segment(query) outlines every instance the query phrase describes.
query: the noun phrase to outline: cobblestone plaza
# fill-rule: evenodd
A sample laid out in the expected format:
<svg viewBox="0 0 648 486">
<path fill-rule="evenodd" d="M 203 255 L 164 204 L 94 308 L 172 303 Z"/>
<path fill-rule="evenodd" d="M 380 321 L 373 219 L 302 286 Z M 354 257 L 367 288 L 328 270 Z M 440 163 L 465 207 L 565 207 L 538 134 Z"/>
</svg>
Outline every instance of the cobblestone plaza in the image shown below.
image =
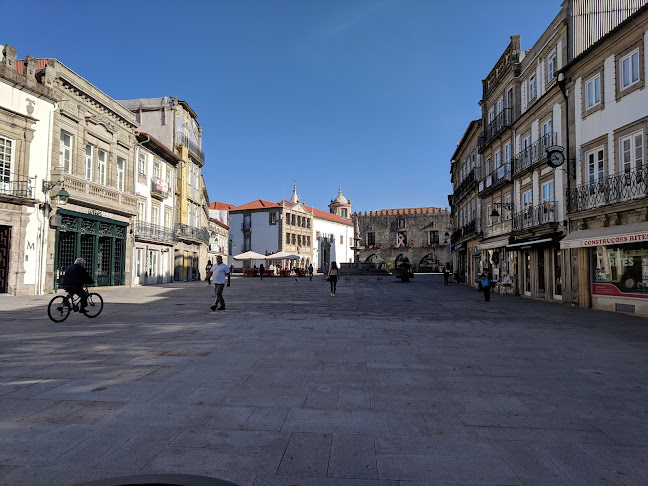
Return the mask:
<svg viewBox="0 0 648 486">
<path fill-rule="evenodd" d="M 45 307 L 52 295 L 24 297 L 0 296 L 0 485 L 66 485 L 103 478 L 136 474 L 181 473 L 221 478 L 244 486 L 304 486 L 595 485 L 636 485 L 648 482 L 648 359 L 648 321 L 644 318 L 494 294 L 488 303 L 471 287 L 452 285 L 444 287 L 441 275 L 418 275 L 408 284 L 389 277 L 343 277 L 333 298 L 323 278 L 235 278 L 225 292 L 227 312 L 210 312 L 214 291 L 203 282 L 99 290 L 106 302 L 102 315 L 92 320 L 74 313 L 61 325 L 50 322 Z"/>
</svg>

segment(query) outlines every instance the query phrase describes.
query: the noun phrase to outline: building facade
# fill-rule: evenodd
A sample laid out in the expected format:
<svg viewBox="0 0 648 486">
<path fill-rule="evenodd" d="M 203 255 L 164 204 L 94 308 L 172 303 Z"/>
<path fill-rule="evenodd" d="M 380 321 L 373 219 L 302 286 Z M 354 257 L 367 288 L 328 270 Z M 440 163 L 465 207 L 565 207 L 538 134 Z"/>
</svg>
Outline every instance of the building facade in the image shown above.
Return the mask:
<svg viewBox="0 0 648 486">
<path fill-rule="evenodd" d="M 646 88 L 646 54 L 648 46 L 648 7 L 644 6 L 610 32 L 594 46 L 586 49 L 563 70 L 573 124 L 569 156 L 573 161 L 573 179 L 567 191 L 567 211 L 571 232 L 560 243 L 571 266 L 570 298 L 580 306 L 648 315 L 648 170 L 646 164 L 648 153 L 646 146 L 648 134 L 648 96 Z"/>
<path fill-rule="evenodd" d="M 451 235 L 452 253 L 453 258 L 452 267 L 455 279 L 461 283 L 474 283 L 479 273 L 480 254 L 478 247 L 482 232 L 481 209 L 481 200 L 478 195 L 478 185 L 481 174 L 481 156 L 478 151 L 477 143 L 478 137 L 481 133 L 482 120 L 473 120 L 469 124 L 452 157 L 451 168 L 451 180 L 453 187 L 453 193 L 449 200 L 451 208 L 452 222 L 454 230 Z"/>
<path fill-rule="evenodd" d="M 409 263 L 418 272 L 439 272 L 446 266 L 451 267 L 450 239 L 453 226 L 450 212 L 445 209 L 429 207 L 425 208 L 390 209 L 369 212 L 364 214 L 354 213 L 353 218 L 358 229 L 356 249 L 359 261 L 387 266 L 390 264 L 395 267 L 402 263 Z"/>
<path fill-rule="evenodd" d="M 209 213 L 207 193 L 201 174 L 201 170 L 205 163 L 205 155 L 202 151 L 202 129 L 197 121 L 198 116 L 187 102 L 173 97 L 164 97 L 128 100 L 120 100 L 121 105 L 131 112 L 143 131 L 150 134 L 175 153 L 181 160 L 175 171 L 176 180 L 173 186 L 175 207 L 173 213 L 175 218 L 174 227 L 176 241 L 173 248 L 174 262 L 174 281 L 188 281 L 200 279 L 207 261 L 207 250 L 210 238 L 208 229 Z"/>
<path fill-rule="evenodd" d="M 148 133 L 136 132 L 138 142 L 135 148 L 134 158 L 136 163 L 135 191 L 137 198 L 137 216 L 133 227 L 134 253 L 132 260 L 132 285 L 143 285 L 173 282 L 173 250 L 175 242 L 174 221 L 174 204 L 176 173 L 178 167 L 182 160 L 167 147 Z"/>
<path fill-rule="evenodd" d="M 0 65 L 0 292 L 15 295 L 32 295 L 42 293 L 45 287 L 44 274 L 48 262 L 44 259 L 49 237 L 49 220 L 51 208 L 48 197 L 50 191 L 43 192 L 43 182 L 48 180 L 50 172 L 49 161 L 51 157 L 50 128 L 53 120 L 56 100 L 52 87 L 45 84 L 43 77 L 37 79 L 38 61 L 29 56 L 24 61 L 17 61 L 15 48 L 9 45 L 0 47 L 2 58 Z"/>
</svg>

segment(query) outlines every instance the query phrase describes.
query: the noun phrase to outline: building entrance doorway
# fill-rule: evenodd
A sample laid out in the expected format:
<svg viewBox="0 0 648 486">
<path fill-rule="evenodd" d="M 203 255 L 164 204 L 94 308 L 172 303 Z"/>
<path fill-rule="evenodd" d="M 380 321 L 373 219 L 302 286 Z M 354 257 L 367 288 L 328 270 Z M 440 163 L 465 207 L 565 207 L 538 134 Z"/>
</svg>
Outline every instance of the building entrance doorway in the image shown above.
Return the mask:
<svg viewBox="0 0 648 486">
<path fill-rule="evenodd" d="M 11 227 L 7 226 L 0 226 L 0 293 L 7 293 L 8 287 L 9 263 L 10 237 L 11 231 Z"/>
</svg>

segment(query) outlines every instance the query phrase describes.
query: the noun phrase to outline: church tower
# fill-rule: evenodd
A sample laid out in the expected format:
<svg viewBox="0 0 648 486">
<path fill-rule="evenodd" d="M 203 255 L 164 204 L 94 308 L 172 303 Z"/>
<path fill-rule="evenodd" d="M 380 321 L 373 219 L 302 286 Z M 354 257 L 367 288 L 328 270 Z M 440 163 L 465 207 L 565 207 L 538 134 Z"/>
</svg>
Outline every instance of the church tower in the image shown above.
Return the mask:
<svg viewBox="0 0 648 486">
<path fill-rule="evenodd" d="M 331 200 L 329 207 L 330 213 L 334 214 L 338 216 L 350 219 L 351 217 L 351 211 L 352 207 L 351 200 L 343 196 L 341 187 L 340 186 L 338 194 L 336 198 Z"/>
</svg>

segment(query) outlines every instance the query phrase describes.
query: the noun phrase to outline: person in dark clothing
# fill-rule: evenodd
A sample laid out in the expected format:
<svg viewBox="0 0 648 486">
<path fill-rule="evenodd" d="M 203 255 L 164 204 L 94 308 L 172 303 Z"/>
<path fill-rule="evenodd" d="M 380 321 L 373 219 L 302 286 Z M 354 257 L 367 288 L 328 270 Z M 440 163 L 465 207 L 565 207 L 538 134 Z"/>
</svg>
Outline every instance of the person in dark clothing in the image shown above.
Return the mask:
<svg viewBox="0 0 648 486">
<path fill-rule="evenodd" d="M 260 279 L 262 280 L 264 276 L 265 268 L 263 264 L 261 263 L 259 267 L 259 271 Z"/>
<path fill-rule="evenodd" d="M 444 277 L 444 285 L 446 285 L 447 287 L 449 280 L 450 272 L 447 267 L 444 267 L 443 273 Z"/>
<path fill-rule="evenodd" d="M 85 268 L 85 260 L 82 258 L 77 258 L 74 263 L 66 269 L 63 278 L 63 288 L 70 294 L 79 296 L 81 300 L 80 312 L 84 313 L 87 303 L 88 293 L 83 287 L 88 284 L 94 284 L 94 280 L 90 276 Z"/>
</svg>

